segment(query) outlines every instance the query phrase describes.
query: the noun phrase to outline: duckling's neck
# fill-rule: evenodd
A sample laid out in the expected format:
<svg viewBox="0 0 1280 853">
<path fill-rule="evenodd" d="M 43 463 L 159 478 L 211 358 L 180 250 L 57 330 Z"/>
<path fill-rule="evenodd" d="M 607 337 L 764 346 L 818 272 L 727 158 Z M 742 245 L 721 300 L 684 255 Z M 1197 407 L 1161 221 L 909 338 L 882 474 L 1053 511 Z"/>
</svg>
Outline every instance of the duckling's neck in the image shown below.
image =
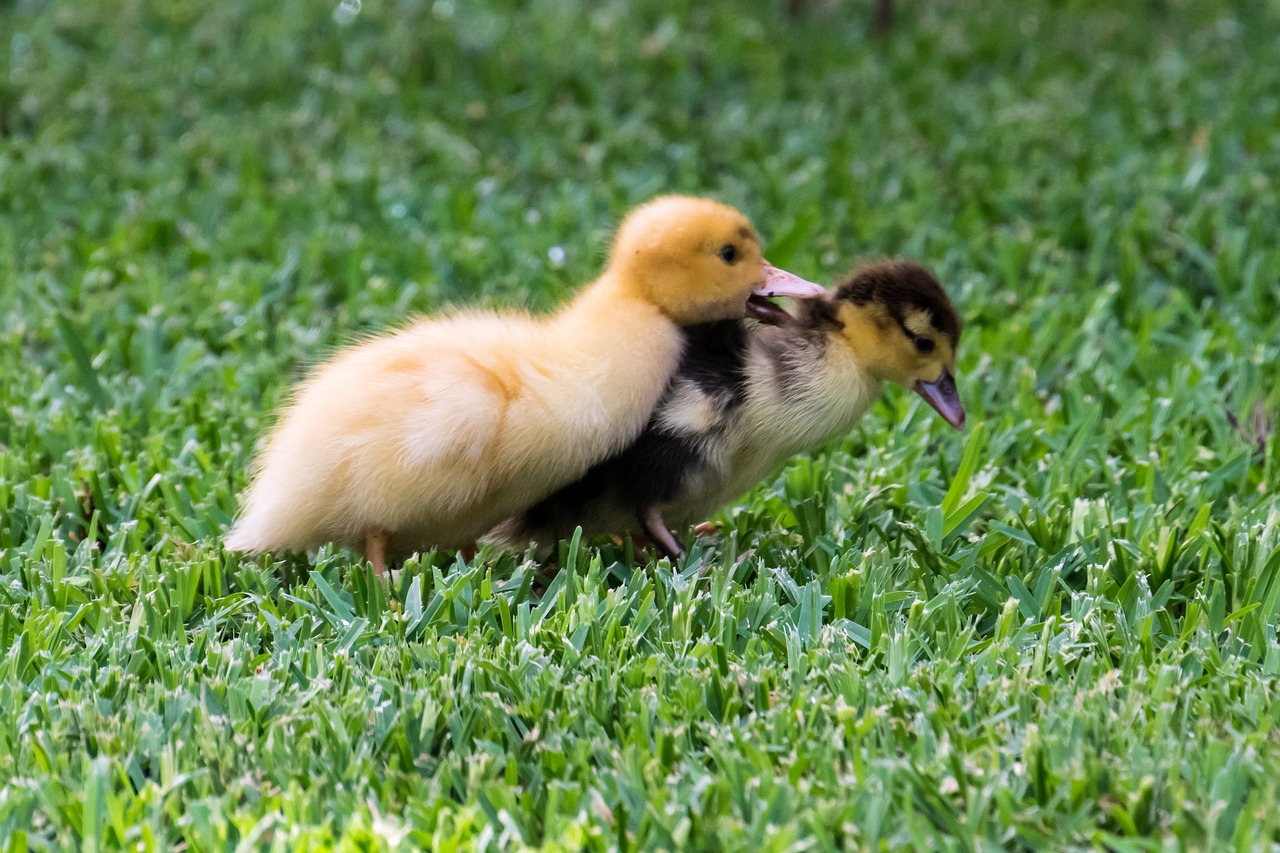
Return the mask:
<svg viewBox="0 0 1280 853">
<path fill-rule="evenodd" d="M 547 361 L 570 369 L 556 371 L 557 375 L 571 376 L 577 398 L 598 397 L 586 410 L 595 409 L 603 415 L 602 423 L 629 425 L 619 430 L 619 441 L 627 442 L 638 432 L 676 368 L 685 344 L 680 329 L 650 302 L 604 278 L 582 292 L 562 310 L 550 318 L 552 349 L 546 355 Z"/>
<path fill-rule="evenodd" d="M 612 313 L 641 310 L 647 316 L 662 315 L 661 310 L 642 294 L 641 289 L 624 277 L 608 271 L 591 285 L 579 292 L 566 308 L 566 312 Z"/>
<path fill-rule="evenodd" d="M 761 341 L 769 369 L 759 362 L 751 375 L 765 378 L 753 390 L 764 424 L 772 423 L 776 428 L 776 435 L 785 441 L 789 454 L 810 449 L 848 431 L 881 394 L 881 383 L 870 374 L 844 336 L 828 328 L 797 326 L 787 329 L 762 329 Z"/>
<path fill-rule="evenodd" d="M 575 338 L 563 341 L 567 345 L 583 348 L 598 347 L 597 352 L 614 352 L 619 344 L 629 343 L 633 337 L 642 342 L 646 336 L 657 336 L 654 346 L 665 351 L 674 347 L 678 359 L 682 338 L 676 324 L 649 300 L 644 298 L 633 289 L 606 276 L 581 292 L 552 319 L 555 324 L 572 330 Z"/>
<path fill-rule="evenodd" d="M 812 444 L 829 440 L 849 431 L 882 394 L 882 384 L 870 371 L 860 352 L 845 335 L 827 329 L 811 330 L 807 337 L 814 354 L 814 372 L 805 389 L 805 400 L 813 423 Z"/>
</svg>

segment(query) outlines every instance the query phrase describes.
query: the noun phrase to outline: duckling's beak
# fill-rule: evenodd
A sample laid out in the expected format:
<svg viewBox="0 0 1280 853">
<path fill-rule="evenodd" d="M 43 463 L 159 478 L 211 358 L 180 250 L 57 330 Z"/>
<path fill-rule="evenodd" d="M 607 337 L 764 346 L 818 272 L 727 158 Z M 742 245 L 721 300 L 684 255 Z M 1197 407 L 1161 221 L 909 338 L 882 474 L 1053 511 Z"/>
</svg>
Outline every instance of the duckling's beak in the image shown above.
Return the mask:
<svg viewBox="0 0 1280 853">
<path fill-rule="evenodd" d="M 966 417 L 956 386 L 954 377 L 948 369 L 944 368 L 938 378 L 931 382 L 917 381 L 912 389 L 918 394 L 931 406 L 952 426 L 957 429 L 962 429 L 965 423 Z"/>
<path fill-rule="evenodd" d="M 775 322 L 779 320 L 778 313 L 786 314 L 781 309 L 766 300 L 771 297 L 815 298 L 826 294 L 826 289 L 819 285 L 803 279 L 789 272 L 780 269 L 764 261 L 762 265 L 765 280 L 753 289 L 748 299 L 747 309 L 750 314 L 766 322 Z"/>
</svg>

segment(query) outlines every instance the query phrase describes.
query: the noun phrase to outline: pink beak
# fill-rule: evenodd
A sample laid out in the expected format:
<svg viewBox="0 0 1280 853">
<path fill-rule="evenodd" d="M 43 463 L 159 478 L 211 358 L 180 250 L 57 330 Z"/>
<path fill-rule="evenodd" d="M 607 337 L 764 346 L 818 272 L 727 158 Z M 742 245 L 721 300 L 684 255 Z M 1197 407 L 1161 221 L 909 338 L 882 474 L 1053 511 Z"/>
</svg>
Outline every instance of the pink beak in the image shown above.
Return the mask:
<svg viewBox="0 0 1280 853">
<path fill-rule="evenodd" d="M 777 297 L 782 296 L 798 298 L 813 298 L 825 295 L 826 291 L 822 286 L 808 281 L 763 261 L 764 282 L 752 291 L 754 296 L 767 297 Z"/>
</svg>

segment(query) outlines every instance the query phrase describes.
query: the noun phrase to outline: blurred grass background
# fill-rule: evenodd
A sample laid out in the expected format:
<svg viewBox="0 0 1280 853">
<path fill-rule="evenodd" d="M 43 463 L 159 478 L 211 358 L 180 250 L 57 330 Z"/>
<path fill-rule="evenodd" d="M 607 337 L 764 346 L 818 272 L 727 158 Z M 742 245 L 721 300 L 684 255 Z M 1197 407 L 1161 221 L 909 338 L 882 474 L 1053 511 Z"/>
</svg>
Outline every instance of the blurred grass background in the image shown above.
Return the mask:
<svg viewBox="0 0 1280 853">
<path fill-rule="evenodd" d="M 1280 519 L 1276 368 L 1279 352 L 1280 4 L 1197 0 L 902 3 L 890 35 L 874 38 L 870 4 L 813 1 L 789 18 L 784 3 L 532 2 L 199 3 L 0 3 L 0 833 L 10 849 L 463 848 L 886 849 L 1255 847 L 1277 842 Z M 255 442 L 293 380 L 334 344 L 455 302 L 549 308 L 598 271 L 611 229 L 628 206 L 670 190 L 713 195 L 750 213 L 774 262 L 830 282 L 863 257 L 906 255 L 935 267 L 967 319 L 959 375 L 972 426 L 960 437 L 896 388 L 853 435 L 753 492 L 684 571 L 623 568 L 618 550 L 572 547 L 549 590 L 515 557 L 425 555 L 389 590 L 371 583 L 344 551 L 274 562 L 229 559 L 218 547 Z"/>
</svg>

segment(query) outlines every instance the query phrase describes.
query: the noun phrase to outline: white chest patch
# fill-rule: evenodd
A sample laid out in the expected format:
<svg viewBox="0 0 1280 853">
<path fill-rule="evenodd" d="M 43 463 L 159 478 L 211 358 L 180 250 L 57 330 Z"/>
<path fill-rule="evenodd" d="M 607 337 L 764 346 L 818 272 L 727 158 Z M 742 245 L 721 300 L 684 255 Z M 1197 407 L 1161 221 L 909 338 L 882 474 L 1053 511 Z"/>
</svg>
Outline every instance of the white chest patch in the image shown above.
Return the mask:
<svg viewBox="0 0 1280 853">
<path fill-rule="evenodd" d="M 681 434 L 702 434 L 713 430 L 719 423 L 723 416 L 722 408 L 713 397 L 707 396 L 691 383 L 681 382 L 673 391 L 672 395 L 662 408 L 659 417 L 658 425 L 665 430 Z"/>
</svg>

